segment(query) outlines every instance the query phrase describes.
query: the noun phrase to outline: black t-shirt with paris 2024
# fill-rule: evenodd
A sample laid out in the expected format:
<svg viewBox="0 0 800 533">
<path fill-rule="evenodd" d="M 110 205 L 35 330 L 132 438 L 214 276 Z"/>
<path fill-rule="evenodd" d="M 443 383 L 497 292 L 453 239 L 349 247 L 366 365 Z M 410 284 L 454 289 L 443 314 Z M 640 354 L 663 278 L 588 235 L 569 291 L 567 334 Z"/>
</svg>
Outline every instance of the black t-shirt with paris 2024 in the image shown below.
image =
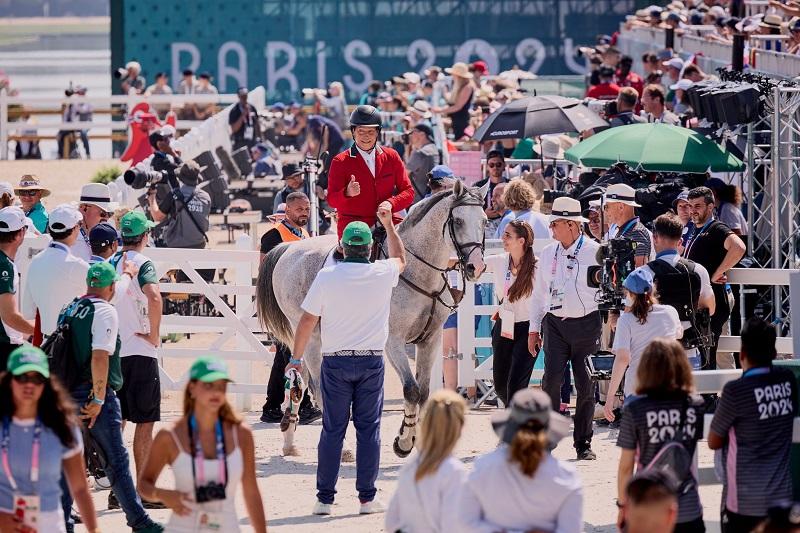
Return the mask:
<svg viewBox="0 0 800 533">
<path fill-rule="evenodd" d="M 646 467 L 655 457 L 664 445 L 673 440 L 681 425 L 681 416 L 685 408 L 682 443 L 690 455 L 695 453 L 697 442 L 703 435 L 703 399 L 698 396 L 687 396 L 683 392 L 667 395 L 646 395 L 636 396 L 626 399 L 617 442 L 617 446 L 624 449 L 637 451 L 637 470 Z M 679 498 L 678 523 L 690 522 L 703 516 L 696 482 L 693 487 Z"/>
</svg>

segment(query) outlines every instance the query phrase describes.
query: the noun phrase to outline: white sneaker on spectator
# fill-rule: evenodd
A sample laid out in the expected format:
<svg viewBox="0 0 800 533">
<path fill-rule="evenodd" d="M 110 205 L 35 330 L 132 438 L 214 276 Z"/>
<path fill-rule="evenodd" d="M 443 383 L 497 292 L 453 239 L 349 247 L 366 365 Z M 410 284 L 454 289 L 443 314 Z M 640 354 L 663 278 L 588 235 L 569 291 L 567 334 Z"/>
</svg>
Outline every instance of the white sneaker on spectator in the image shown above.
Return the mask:
<svg viewBox="0 0 800 533">
<path fill-rule="evenodd" d="M 312 513 L 314 515 L 331 515 L 332 504 L 327 504 L 317 501 L 314 506 Z"/>
<path fill-rule="evenodd" d="M 378 499 L 376 498 L 368 502 L 361 502 L 359 514 L 370 514 L 381 513 L 385 512 L 385 505 Z"/>
</svg>

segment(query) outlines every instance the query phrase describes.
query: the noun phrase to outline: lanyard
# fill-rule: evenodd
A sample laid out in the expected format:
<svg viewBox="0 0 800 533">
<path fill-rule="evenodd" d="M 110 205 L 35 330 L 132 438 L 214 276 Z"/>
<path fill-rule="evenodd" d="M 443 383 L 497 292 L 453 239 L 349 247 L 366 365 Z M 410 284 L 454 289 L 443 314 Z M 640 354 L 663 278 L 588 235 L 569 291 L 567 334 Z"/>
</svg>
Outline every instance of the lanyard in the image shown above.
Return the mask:
<svg viewBox="0 0 800 533">
<path fill-rule="evenodd" d="M 69 252 L 69 248 L 65 245 L 61 243 L 53 242 L 52 241 L 48 247 L 64 251 L 65 252 Z"/>
<path fill-rule="evenodd" d="M 698 238 L 707 231 L 708 227 L 714 222 L 713 216 L 709 221 L 704 224 L 699 230 L 694 233 L 685 249 L 684 257 L 688 258 L 691 250 L 695 243 Z"/>
<path fill-rule="evenodd" d="M 16 492 L 18 488 L 11 471 L 8 452 L 10 439 L 10 420 L 7 416 L 3 421 L 2 438 L 2 466 L 5 474 L 13 491 Z M 37 418 L 34 425 L 30 474 L 30 479 L 31 483 L 36 484 L 39 478 L 39 456 L 42 426 L 41 421 Z"/>
<path fill-rule="evenodd" d="M 551 271 L 551 283 L 553 283 L 555 279 L 557 263 L 558 258 L 559 254 L 560 242 L 556 248 L 553 259 Z M 576 261 L 578 256 L 584 240 L 584 235 L 581 233 L 574 255 L 567 257 L 572 261 Z M 570 265 L 566 266 L 569 271 L 574 267 Z"/>
<path fill-rule="evenodd" d="M 508 294 L 511 285 L 512 269 L 512 259 L 509 253 L 509 259 L 506 273 L 505 277 L 503 295 L 501 302 L 505 300 Z"/>
<path fill-rule="evenodd" d="M 302 230 L 298 228 L 295 228 L 288 224 L 287 224 L 285 220 L 280 222 L 292 233 L 292 234 L 301 239 L 303 238 Z"/>
<path fill-rule="evenodd" d="M 190 447 L 194 449 L 195 453 L 192 463 L 192 471 L 195 482 L 195 487 L 202 486 L 206 484 L 205 480 L 204 465 L 204 455 L 199 437 L 195 440 L 195 432 L 197 428 L 197 424 L 194 415 L 191 415 L 189 419 L 189 429 Z M 216 447 L 216 451 L 219 470 L 219 482 L 227 487 L 227 458 L 221 419 L 218 419 L 215 426 Z"/>
<path fill-rule="evenodd" d="M 639 222 L 639 218 L 638 217 L 634 217 L 634 218 L 630 220 L 618 231 L 617 235 L 618 237 L 622 237 Z"/>
</svg>

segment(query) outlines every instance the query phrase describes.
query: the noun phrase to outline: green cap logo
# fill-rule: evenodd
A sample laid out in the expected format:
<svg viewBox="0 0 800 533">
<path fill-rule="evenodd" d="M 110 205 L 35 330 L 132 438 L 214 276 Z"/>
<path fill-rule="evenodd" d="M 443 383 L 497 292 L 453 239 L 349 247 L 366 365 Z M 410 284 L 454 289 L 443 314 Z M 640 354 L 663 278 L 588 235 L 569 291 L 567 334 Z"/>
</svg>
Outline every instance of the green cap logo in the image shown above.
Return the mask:
<svg viewBox="0 0 800 533">
<path fill-rule="evenodd" d="M 124 237 L 135 237 L 140 235 L 152 228 L 156 226 L 156 223 L 147 219 L 143 212 L 139 211 L 130 211 L 121 218 L 121 235 Z"/>
<path fill-rule="evenodd" d="M 197 359 L 192 366 L 190 370 L 190 379 L 205 382 L 212 382 L 222 380 L 231 381 L 228 372 L 227 366 L 224 361 L 218 358 L 210 356 L 204 356 Z"/>
<path fill-rule="evenodd" d="M 119 279 L 119 276 L 113 266 L 107 262 L 101 262 L 91 265 L 87 273 L 87 286 L 93 288 L 101 288 L 109 286 Z"/>
<path fill-rule="evenodd" d="M 369 227 L 366 223 L 359 221 L 349 222 L 343 232 L 341 242 L 344 244 L 352 246 L 368 245 L 372 243 L 372 233 Z"/>
<path fill-rule="evenodd" d="M 11 352 L 7 364 L 7 369 L 12 375 L 17 376 L 30 372 L 37 372 L 46 378 L 50 377 L 49 365 L 46 354 L 40 349 L 31 345 L 23 345 Z"/>
</svg>

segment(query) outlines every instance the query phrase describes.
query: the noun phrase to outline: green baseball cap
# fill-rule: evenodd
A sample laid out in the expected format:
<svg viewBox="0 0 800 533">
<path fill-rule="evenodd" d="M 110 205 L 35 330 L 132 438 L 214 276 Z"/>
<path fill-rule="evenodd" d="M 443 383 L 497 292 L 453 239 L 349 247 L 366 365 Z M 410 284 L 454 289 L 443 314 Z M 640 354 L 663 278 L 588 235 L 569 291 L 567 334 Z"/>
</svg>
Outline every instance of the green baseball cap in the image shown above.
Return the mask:
<svg viewBox="0 0 800 533">
<path fill-rule="evenodd" d="M 7 371 L 14 376 L 18 376 L 30 372 L 37 372 L 46 378 L 50 378 L 50 373 L 47 355 L 40 349 L 31 345 L 24 345 L 17 348 L 10 353 L 7 364 Z"/>
<path fill-rule="evenodd" d="M 124 237 L 136 237 L 156 226 L 156 223 L 147 219 L 143 212 L 139 211 L 130 211 L 121 218 L 121 235 Z"/>
<path fill-rule="evenodd" d="M 190 379 L 208 383 L 220 380 L 232 381 L 229 376 L 227 366 L 224 361 L 218 358 L 210 356 L 204 356 L 197 359 L 190 368 Z"/>
<path fill-rule="evenodd" d="M 369 227 L 366 223 L 359 221 L 353 221 L 347 225 L 343 232 L 341 242 L 345 244 L 353 246 L 364 245 L 368 245 L 372 243 L 372 233 Z"/>
<path fill-rule="evenodd" d="M 107 287 L 119 279 L 119 277 L 113 265 L 107 262 L 99 262 L 99 263 L 92 264 L 88 270 L 86 280 L 88 287 L 97 288 L 102 288 Z"/>
</svg>

